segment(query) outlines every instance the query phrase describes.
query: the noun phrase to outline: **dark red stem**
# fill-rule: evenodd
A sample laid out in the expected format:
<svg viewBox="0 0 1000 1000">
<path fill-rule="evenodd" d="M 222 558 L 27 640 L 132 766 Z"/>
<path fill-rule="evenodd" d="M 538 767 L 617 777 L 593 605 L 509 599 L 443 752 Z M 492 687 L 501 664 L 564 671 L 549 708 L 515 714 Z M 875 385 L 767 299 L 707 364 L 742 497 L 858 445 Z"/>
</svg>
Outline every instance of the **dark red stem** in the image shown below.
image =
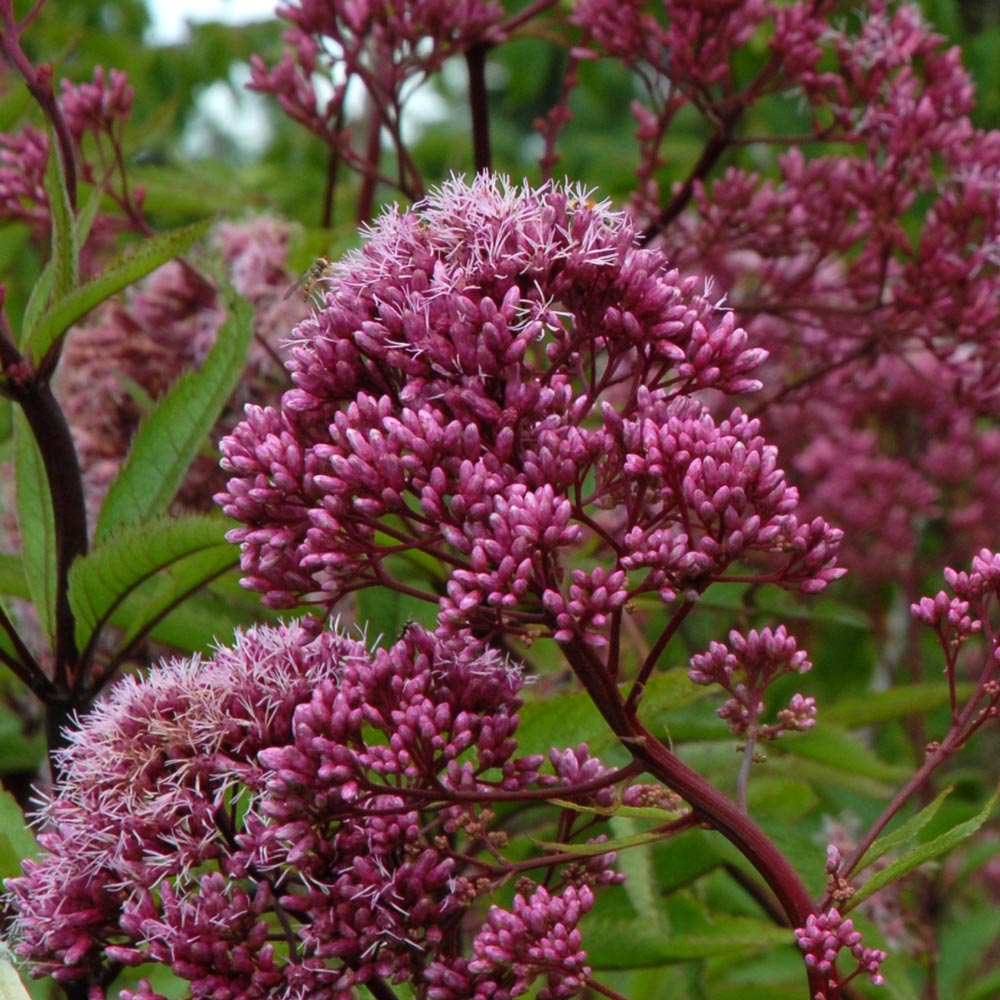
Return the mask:
<svg viewBox="0 0 1000 1000">
<path fill-rule="evenodd" d="M 486 56 L 490 46 L 484 43 L 479 43 L 469 48 L 465 55 L 469 81 L 469 101 L 471 118 L 474 162 L 475 173 L 488 172 L 492 166 L 490 141 L 488 97 L 485 80 Z"/>
</svg>

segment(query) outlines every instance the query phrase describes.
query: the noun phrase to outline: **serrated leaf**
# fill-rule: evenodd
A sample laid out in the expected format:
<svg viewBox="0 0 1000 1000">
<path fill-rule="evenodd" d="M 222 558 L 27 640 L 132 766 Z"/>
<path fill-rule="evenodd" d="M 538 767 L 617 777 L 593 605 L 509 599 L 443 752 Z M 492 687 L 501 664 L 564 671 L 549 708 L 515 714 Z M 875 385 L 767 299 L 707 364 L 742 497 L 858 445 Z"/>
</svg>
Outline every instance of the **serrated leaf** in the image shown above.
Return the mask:
<svg viewBox="0 0 1000 1000">
<path fill-rule="evenodd" d="M 51 258 L 45 265 L 32 289 L 22 317 L 20 344 L 24 344 L 37 324 L 43 312 L 51 302 L 55 275 L 55 258 Z M 103 187 L 94 188 L 88 201 L 77 217 L 74 227 L 77 248 L 84 245 L 100 206 L 103 194 Z"/>
<path fill-rule="evenodd" d="M 145 637 L 171 611 L 186 603 L 189 597 L 208 583 L 238 564 L 238 552 L 232 545 L 216 546 L 182 559 L 149 582 L 150 593 L 145 593 L 146 587 L 139 588 L 134 596 L 144 598 L 137 608 L 130 601 L 120 608 L 122 615 L 112 615 L 112 620 L 125 630 L 118 647 L 125 650 L 135 641 Z M 224 632 L 217 622 L 214 637 Z"/>
<path fill-rule="evenodd" d="M 22 413 L 17 411 L 15 417 L 15 479 L 19 529 L 21 534 L 23 570 L 29 593 L 44 633 L 51 641 L 55 631 L 55 608 L 57 577 L 57 560 L 54 515 L 43 462 L 32 433 Z"/>
<path fill-rule="evenodd" d="M 69 601 L 74 614 L 78 648 L 84 651 L 118 606 L 143 583 L 161 571 L 185 559 L 213 549 L 224 551 L 232 559 L 232 547 L 223 540 L 227 522 L 220 518 L 199 516 L 172 520 L 165 519 L 148 524 L 130 526 L 74 562 L 69 574 Z"/>
<path fill-rule="evenodd" d="M 803 757 L 829 766 L 847 771 L 854 775 L 881 781 L 894 782 L 905 780 L 909 773 L 907 768 L 884 762 L 864 743 L 855 735 L 835 725 L 825 723 L 807 732 L 790 734 L 774 745 L 776 751 L 780 750 L 789 755 Z"/>
<path fill-rule="evenodd" d="M 659 904 L 659 893 L 656 881 L 651 846 L 644 846 L 619 853 L 616 862 L 616 869 L 625 875 L 624 889 L 637 915 L 664 934 L 670 931 L 664 911 Z M 640 832 L 634 819 L 616 816 L 609 822 L 615 838 L 623 838 L 636 835 Z"/>
<path fill-rule="evenodd" d="M 597 856 L 612 851 L 619 851 L 657 842 L 663 839 L 664 834 L 660 832 L 642 832 L 636 834 L 610 839 L 596 843 L 574 843 L 535 841 L 548 852 L 559 852 L 574 856 L 587 857 Z"/>
<path fill-rule="evenodd" d="M 44 182 L 49 201 L 52 229 L 53 292 L 57 297 L 65 295 L 76 286 L 78 279 L 78 247 L 76 240 L 72 208 L 69 198 L 64 167 L 60 150 L 54 136 L 51 132 L 49 138 L 49 161 Z M 25 337 L 30 332 L 25 328 Z"/>
<path fill-rule="evenodd" d="M 49 260 L 45 265 L 32 288 L 22 319 L 21 334 L 18 342 L 21 346 L 27 337 L 30 330 L 34 328 L 51 299 L 55 272 L 53 260 Z"/>
<path fill-rule="evenodd" d="M 528 702 L 520 709 L 521 724 L 518 731 L 518 741 L 523 753 L 543 753 L 554 746 L 574 746 L 587 741 L 592 752 L 597 753 L 615 744 L 616 740 L 588 695 L 581 691 L 536 702 Z M 711 695 L 711 688 L 691 682 L 685 668 L 675 668 L 652 677 L 645 689 L 642 705 L 644 711 L 652 715 L 678 708 Z"/>
<path fill-rule="evenodd" d="M 583 929 L 590 964 L 597 969 L 629 969 L 729 955 L 752 954 L 776 947 L 791 946 L 793 939 L 789 930 L 749 918 L 721 918 L 696 933 L 665 935 L 642 919 L 605 919 L 596 913 L 588 917 Z"/>
<path fill-rule="evenodd" d="M 185 227 L 159 234 L 129 248 L 105 267 L 99 276 L 74 289 L 60 290 L 58 273 L 55 284 L 55 299 L 31 329 L 26 328 L 22 349 L 35 359 L 40 368 L 49 352 L 67 330 L 96 306 L 116 293 L 185 251 L 207 232 L 212 220 L 205 220 Z"/>
<path fill-rule="evenodd" d="M 111 486 L 100 512 L 95 536 L 98 544 L 121 527 L 149 520 L 163 511 L 177 492 L 190 465 L 239 381 L 245 367 L 247 351 L 252 335 L 253 310 L 246 300 L 234 294 L 227 296 L 227 318 L 199 371 L 186 373 L 160 401 L 156 408 L 140 426 L 127 459 Z"/>
<path fill-rule="evenodd" d="M 220 580 L 211 581 L 206 587 L 184 601 L 183 605 L 173 610 L 153 627 L 149 634 L 152 639 L 182 652 L 191 653 L 208 651 L 220 636 L 230 637 L 236 629 L 264 620 L 277 621 L 290 613 L 286 610 L 282 612 L 262 608 L 258 595 L 247 592 L 238 586 L 236 575 L 230 574 Z M 125 628 L 130 624 L 132 612 L 129 602 L 125 602 L 111 617 L 114 625 Z M 232 559 L 237 561 L 238 555 L 233 548 Z"/>
<path fill-rule="evenodd" d="M 645 819 L 661 824 L 671 822 L 679 817 L 681 813 L 655 807 L 616 805 L 606 807 L 586 805 L 568 800 L 553 797 L 552 804 L 564 809 L 585 814 L 608 817 L 621 817 L 629 819 Z"/>
<path fill-rule="evenodd" d="M 981 811 L 971 818 L 959 824 L 930 841 L 920 845 L 876 873 L 857 890 L 845 907 L 845 911 L 855 907 L 881 889 L 904 876 L 926 862 L 947 852 L 979 830 L 987 820 L 994 807 L 1000 791 L 995 791 Z"/>
<path fill-rule="evenodd" d="M 846 698 L 823 708 L 822 722 L 834 722 L 851 729 L 855 729 L 925 712 L 932 709 L 950 704 L 948 686 L 942 682 L 893 685 L 885 690 L 866 693 L 862 696 Z M 959 700 L 969 697 L 974 689 L 972 684 L 959 685 Z"/>
<path fill-rule="evenodd" d="M 101 205 L 106 190 L 102 184 L 93 188 L 85 205 L 78 211 L 74 225 L 74 233 L 77 247 L 82 248 L 87 240 Z"/>
<path fill-rule="evenodd" d="M 945 789 L 927 806 L 896 829 L 878 838 L 869 848 L 857 866 L 857 870 L 863 869 L 890 851 L 912 841 L 923 828 L 934 818 L 945 799 L 953 790 L 953 785 Z"/>
</svg>

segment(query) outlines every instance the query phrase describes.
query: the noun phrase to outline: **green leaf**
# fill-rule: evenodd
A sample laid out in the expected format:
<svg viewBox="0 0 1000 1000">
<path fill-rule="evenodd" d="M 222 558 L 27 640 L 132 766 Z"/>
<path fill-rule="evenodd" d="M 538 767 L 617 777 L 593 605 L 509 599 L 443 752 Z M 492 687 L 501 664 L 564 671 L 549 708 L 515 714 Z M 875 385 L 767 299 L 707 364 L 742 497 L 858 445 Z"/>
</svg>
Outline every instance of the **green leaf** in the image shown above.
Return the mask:
<svg viewBox="0 0 1000 1000">
<path fill-rule="evenodd" d="M 638 833 L 594 843 L 575 843 L 535 841 L 548 852 L 559 852 L 574 856 L 587 857 L 597 856 L 612 851 L 619 851 L 657 842 L 664 838 L 664 833 L 653 831 Z"/>
<path fill-rule="evenodd" d="M 98 517 L 96 538 L 98 545 L 121 527 L 149 520 L 164 511 L 180 486 L 189 467 L 236 386 L 244 370 L 248 348 L 252 336 L 253 310 L 247 301 L 233 293 L 227 296 L 227 318 L 200 370 L 183 375 L 141 425 L 135 437 L 130 454 L 111 486 Z"/>
<path fill-rule="evenodd" d="M 205 235 L 212 221 L 205 221 L 157 235 L 129 248 L 107 265 L 99 276 L 72 290 L 60 288 L 58 274 L 55 283 L 55 300 L 31 328 L 25 328 L 22 349 L 33 357 L 41 368 L 50 351 L 68 329 L 96 306 L 116 293 L 190 248 L 196 240 Z"/>
<path fill-rule="evenodd" d="M 995 1000 L 1000 994 L 1000 971 L 996 969 L 984 976 L 978 977 L 972 986 L 961 994 L 960 1000 Z"/>
<path fill-rule="evenodd" d="M 942 682 L 893 685 L 885 690 L 866 693 L 862 696 L 846 698 L 823 708 L 822 721 L 838 723 L 846 728 L 855 729 L 926 712 L 931 709 L 949 704 L 949 693 L 947 685 Z M 970 696 L 974 686 L 970 684 L 959 685 L 959 700 Z"/>
<path fill-rule="evenodd" d="M 21 875 L 21 859 L 36 857 L 40 849 L 38 843 L 25 821 L 24 816 L 17 802 L 11 794 L 0 788 L 0 884 L 4 878 Z"/>
<path fill-rule="evenodd" d="M 597 753 L 615 744 L 615 738 L 597 710 L 589 696 L 580 691 L 541 701 L 526 703 L 519 712 L 521 723 L 518 732 L 519 747 L 523 753 L 544 753 L 553 746 L 574 746 L 586 741 L 593 752 Z M 642 704 L 643 710 L 653 718 L 672 709 L 676 709 L 711 695 L 711 688 L 691 682 L 685 668 L 675 668 L 653 677 L 646 686 Z"/>
<path fill-rule="evenodd" d="M 675 962 L 684 962 L 728 955 L 747 955 L 777 947 L 790 947 L 793 939 L 789 930 L 750 918 L 722 917 L 695 932 L 667 936 L 643 919 L 605 919 L 597 912 L 586 919 L 584 931 L 589 960 L 593 967 L 603 969 L 629 969 Z"/>
<path fill-rule="evenodd" d="M 32 288 L 21 322 L 21 337 L 19 343 L 23 345 L 30 337 L 30 332 L 36 327 L 43 312 L 48 306 L 51 300 L 55 276 L 55 257 L 46 264 Z M 85 243 L 101 203 L 104 191 L 102 187 L 93 188 L 90 198 L 77 217 L 74 228 L 76 244 L 79 248 Z"/>
<path fill-rule="evenodd" d="M 1000 790 L 997 790 L 990 798 L 982 810 L 970 819 L 959 824 L 930 841 L 918 846 L 874 875 L 854 894 L 846 905 L 845 910 L 852 909 L 881 889 L 902 877 L 926 862 L 947 852 L 979 830 L 987 820 L 995 805 Z"/>
<path fill-rule="evenodd" d="M 181 559 L 160 573 L 145 586 L 138 588 L 133 595 L 138 601 L 127 600 L 110 619 L 125 630 L 119 644 L 119 649 L 126 649 L 134 642 L 146 636 L 172 611 L 183 605 L 186 612 L 188 598 L 212 580 L 231 569 L 238 563 L 238 551 L 229 544 L 222 546 L 216 546 Z M 221 634 L 227 634 L 224 621 L 216 620 L 212 640 Z"/>
<path fill-rule="evenodd" d="M 749 785 L 748 794 L 748 806 L 752 816 L 764 813 L 786 822 L 792 823 L 800 819 L 810 811 L 818 802 L 818 797 L 811 784 L 803 780 L 777 775 L 769 774 L 765 772 L 754 775 Z"/>
<path fill-rule="evenodd" d="M 606 807 L 587 805 L 559 798 L 554 798 L 550 801 L 561 808 L 583 814 L 607 817 L 622 817 L 628 819 L 645 819 L 661 824 L 667 823 L 677 819 L 682 813 L 651 806 L 629 806 L 618 804 Z M 553 794 L 557 793 L 559 788 L 553 788 Z"/>
<path fill-rule="evenodd" d="M 636 914 L 654 927 L 658 927 L 661 933 L 667 933 L 669 929 L 664 911 L 659 904 L 659 890 L 656 882 L 652 848 L 647 846 L 619 853 L 616 863 L 616 869 L 625 876 L 624 888 Z M 616 838 L 625 838 L 634 836 L 640 832 L 634 819 L 622 817 L 614 817 L 609 824 Z"/>
<path fill-rule="evenodd" d="M 0 594 L 12 595 L 24 599 L 29 599 L 30 596 L 24 572 L 23 560 L 15 555 L 0 553 Z"/>
<path fill-rule="evenodd" d="M 55 607 L 57 576 L 57 564 L 54 513 L 42 458 L 30 429 L 22 413 L 18 411 L 15 416 L 15 480 L 19 526 L 22 542 L 23 569 L 29 593 L 45 635 L 51 640 L 55 632 Z"/>
<path fill-rule="evenodd" d="M 269 610 L 262 607 L 258 596 L 239 587 L 236 574 L 227 574 L 220 579 L 212 581 L 154 624 L 148 635 L 154 640 L 186 653 L 207 652 L 219 636 L 231 637 L 236 629 L 266 619 L 276 622 L 290 613 Z M 133 613 L 130 601 L 126 601 L 111 617 L 114 625 L 125 628 L 129 626 Z M 231 548 L 231 558 L 234 563 L 238 557 L 236 550 Z"/>
<path fill-rule="evenodd" d="M 45 737 L 42 727 L 38 727 L 29 733 L 25 733 L 24 721 L 21 715 L 8 710 L 0 710 L 0 775 L 28 772 L 35 772 L 46 754 Z"/>
<path fill-rule="evenodd" d="M 897 829 L 878 838 L 869 848 L 857 866 L 858 871 L 863 869 L 890 851 L 912 841 L 917 835 L 934 817 L 947 796 L 953 791 L 953 786 L 948 786 L 935 799 L 919 812 L 901 825 Z"/>
<path fill-rule="evenodd" d="M 0 627 L 0 651 L 6 659 L 17 663 L 21 663 L 21 657 L 6 629 Z M 13 623 L 15 620 L 7 607 L 0 601 L 0 610 L 7 621 Z"/>
<path fill-rule="evenodd" d="M 55 273 L 53 260 L 49 260 L 45 265 L 34 284 L 26 305 L 22 320 L 19 347 L 27 338 L 28 332 L 34 328 L 43 312 L 47 307 L 51 299 Z"/>
<path fill-rule="evenodd" d="M 910 773 L 907 768 L 884 762 L 864 743 L 856 736 L 837 726 L 825 722 L 808 732 L 789 734 L 773 746 L 775 751 L 780 750 L 790 755 L 801 757 L 877 781 L 898 782 L 906 779 Z"/>
<path fill-rule="evenodd" d="M 72 208 L 69 199 L 63 162 L 58 143 L 51 132 L 49 138 L 50 155 L 45 180 L 45 187 L 49 199 L 52 222 L 52 233 L 53 291 L 57 297 L 66 296 L 78 283 L 78 253 Z M 30 332 L 25 328 L 25 337 Z"/>
<path fill-rule="evenodd" d="M 105 192 L 104 185 L 98 185 L 92 189 L 86 204 L 78 212 L 74 227 L 74 234 L 77 246 L 82 249 L 88 237 L 101 205 Z"/>
<path fill-rule="evenodd" d="M 145 525 L 130 526 L 73 563 L 69 576 L 69 601 L 75 617 L 77 647 L 85 651 L 119 605 L 140 586 L 161 571 L 191 557 L 204 555 L 206 563 L 216 567 L 224 552 L 231 562 L 233 550 L 223 538 L 227 523 L 222 518 L 199 516 L 172 520 L 164 519 Z M 206 567 L 196 559 L 194 572 L 207 572 Z"/>
</svg>

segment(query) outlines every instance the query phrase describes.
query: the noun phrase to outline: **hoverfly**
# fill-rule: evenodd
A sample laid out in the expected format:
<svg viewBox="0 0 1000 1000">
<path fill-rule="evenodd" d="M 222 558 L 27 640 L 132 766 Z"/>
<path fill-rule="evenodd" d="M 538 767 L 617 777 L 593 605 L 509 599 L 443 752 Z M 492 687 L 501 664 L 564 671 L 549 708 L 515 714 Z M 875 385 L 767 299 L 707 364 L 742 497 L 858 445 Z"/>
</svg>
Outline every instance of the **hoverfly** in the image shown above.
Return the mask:
<svg viewBox="0 0 1000 1000">
<path fill-rule="evenodd" d="M 326 257 L 320 256 L 314 262 L 285 293 L 282 300 L 287 300 L 297 291 L 301 288 L 303 301 L 310 302 L 318 308 L 322 306 L 324 302 L 322 295 L 317 287 L 321 279 L 325 277 L 331 266 L 330 262 Z"/>
</svg>

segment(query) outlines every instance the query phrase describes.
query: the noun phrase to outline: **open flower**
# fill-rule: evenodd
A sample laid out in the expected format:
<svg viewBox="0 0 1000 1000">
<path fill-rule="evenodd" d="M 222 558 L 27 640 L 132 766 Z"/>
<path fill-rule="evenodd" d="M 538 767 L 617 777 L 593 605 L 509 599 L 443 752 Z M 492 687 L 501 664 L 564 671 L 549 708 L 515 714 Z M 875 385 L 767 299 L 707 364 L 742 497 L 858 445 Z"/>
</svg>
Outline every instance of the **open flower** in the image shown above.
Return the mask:
<svg viewBox="0 0 1000 1000">
<path fill-rule="evenodd" d="M 738 411 L 719 421 L 697 397 L 700 391 L 743 392 L 759 387 L 753 372 L 764 358 L 724 311 L 671 269 L 660 252 L 641 248 L 626 218 L 578 189 L 513 187 L 501 178 L 481 176 L 470 185 L 453 179 L 410 212 L 388 211 L 368 234 L 365 246 L 330 269 L 323 307 L 296 327 L 289 366 L 295 384 L 276 409 L 249 407 L 245 421 L 222 443 L 224 466 L 234 475 L 218 502 L 242 524 L 228 536 L 241 544 L 245 582 L 274 607 L 306 600 L 330 606 L 346 593 L 374 584 L 402 587 L 395 557 L 423 550 L 448 572 L 438 600 L 443 632 L 476 627 L 567 637 L 577 632 L 599 646 L 609 621 L 636 595 L 652 591 L 668 602 L 694 593 L 738 567 L 767 565 L 767 580 L 810 593 L 841 574 L 834 561 L 840 535 L 819 519 L 804 524 L 796 516 L 798 500 L 755 422 Z M 604 562 L 603 576 L 575 561 L 583 549 Z"/>
<path fill-rule="evenodd" d="M 573 797 L 573 784 L 588 784 L 581 800 L 608 802 L 614 795 L 599 782 L 609 772 L 582 748 L 552 753 L 552 770 L 543 775 L 543 757 L 516 757 L 520 669 L 466 635 L 446 642 L 413 625 L 393 646 L 375 651 L 308 618 L 279 628 L 254 627 L 206 660 L 177 660 L 153 670 L 147 679 L 125 678 L 71 735 L 59 758 L 64 779 L 41 813 L 43 856 L 6 884 L 16 917 L 16 953 L 60 982 L 106 982 L 113 966 L 161 963 L 189 982 L 190 996 L 347 997 L 351 988 L 377 978 L 412 981 L 420 998 L 473 995 L 441 992 L 460 972 L 486 997 L 545 976 L 561 998 L 578 994 L 589 971 L 575 923 L 592 905 L 594 886 L 619 880 L 610 869 L 613 852 L 586 858 L 515 898 L 513 910 L 492 906 L 466 960 L 447 931 L 511 876 L 496 853 L 504 838 L 491 832 L 490 794 L 551 787 L 553 798 Z M 510 962 L 496 958 L 499 946 L 511 949 Z"/>
</svg>

